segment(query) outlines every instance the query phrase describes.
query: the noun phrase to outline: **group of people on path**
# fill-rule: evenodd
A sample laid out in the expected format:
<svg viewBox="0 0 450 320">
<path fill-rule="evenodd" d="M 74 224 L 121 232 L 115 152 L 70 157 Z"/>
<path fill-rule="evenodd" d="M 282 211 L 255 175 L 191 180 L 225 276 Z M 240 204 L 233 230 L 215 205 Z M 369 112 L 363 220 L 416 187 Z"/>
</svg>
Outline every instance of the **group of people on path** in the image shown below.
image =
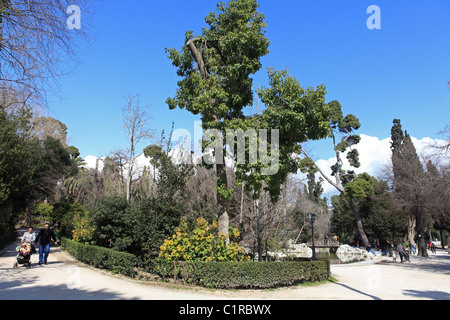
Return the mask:
<svg viewBox="0 0 450 320">
<path fill-rule="evenodd" d="M 32 252 L 34 253 L 37 251 L 33 245 L 33 241 L 38 246 L 39 250 L 39 265 L 47 264 L 48 257 L 50 253 L 50 244 L 53 240 L 53 244 L 57 245 L 57 240 L 54 231 L 50 228 L 48 223 L 46 223 L 43 229 L 41 229 L 37 236 L 33 231 L 32 227 L 28 228 L 28 232 L 25 232 L 21 240 L 23 242 L 29 242 L 32 246 Z"/>
</svg>

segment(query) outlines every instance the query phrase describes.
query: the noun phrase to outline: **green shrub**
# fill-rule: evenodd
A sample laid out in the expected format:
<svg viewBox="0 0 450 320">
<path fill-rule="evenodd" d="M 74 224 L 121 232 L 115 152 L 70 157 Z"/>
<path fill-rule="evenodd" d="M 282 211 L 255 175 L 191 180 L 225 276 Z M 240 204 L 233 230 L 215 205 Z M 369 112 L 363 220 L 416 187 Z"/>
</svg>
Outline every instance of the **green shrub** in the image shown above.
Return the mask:
<svg viewBox="0 0 450 320">
<path fill-rule="evenodd" d="M 83 244 L 63 237 L 61 244 L 66 251 L 80 261 L 93 266 L 97 268 L 111 271 L 115 273 L 126 275 L 132 277 L 136 275 L 135 268 L 139 266 L 139 259 L 135 256 L 131 254 L 123 252 L 119 252 L 111 249 Z"/>
<path fill-rule="evenodd" d="M 284 262 L 208 262 L 195 261 L 191 262 L 174 262 L 174 271 L 175 277 L 186 283 L 203 286 L 209 288 L 220 288 L 263 289 L 294 285 L 305 282 L 318 282 L 328 279 L 330 274 L 328 261 L 308 261 L 296 262 L 292 261 Z"/>
<path fill-rule="evenodd" d="M 93 227 L 95 230 L 94 236 L 96 243 L 100 246 L 110 248 L 119 251 L 126 251 L 132 242 L 133 233 L 132 229 L 134 225 L 133 220 L 127 211 L 129 204 L 125 197 L 114 196 L 102 198 L 97 206 L 92 211 L 92 219 Z"/>
<path fill-rule="evenodd" d="M 146 263 L 147 269 L 151 269 L 153 262 L 158 256 L 159 252 L 159 248 L 163 240 L 172 234 L 179 223 L 181 215 L 184 213 L 184 209 L 178 205 L 165 199 L 146 199 L 138 200 L 128 203 L 124 197 L 109 197 L 102 199 L 98 205 L 92 210 L 92 228 L 95 229 L 94 238 L 97 245 L 110 248 L 119 251 L 125 251 L 133 254 L 138 257 Z"/>
</svg>

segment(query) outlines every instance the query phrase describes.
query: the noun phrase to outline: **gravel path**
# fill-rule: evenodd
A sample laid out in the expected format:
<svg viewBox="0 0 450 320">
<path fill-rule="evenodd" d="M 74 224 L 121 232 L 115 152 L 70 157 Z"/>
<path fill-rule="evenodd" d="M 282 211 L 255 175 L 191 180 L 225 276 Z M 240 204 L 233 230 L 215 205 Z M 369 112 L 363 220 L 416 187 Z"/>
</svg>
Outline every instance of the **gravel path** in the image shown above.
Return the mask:
<svg viewBox="0 0 450 320">
<path fill-rule="evenodd" d="M 258 300 L 262 299 L 305 300 L 311 299 L 342 300 L 368 300 L 429 299 L 450 300 L 450 257 L 444 250 L 440 250 L 429 258 L 412 257 L 410 263 L 393 262 L 386 258 L 373 262 L 331 266 L 332 275 L 337 281 L 323 284 L 271 290 L 209 290 L 133 280 L 97 270 L 76 261 L 58 247 L 52 247 L 47 265 L 37 266 L 38 254 L 32 256 L 33 268 L 12 269 L 16 245 L 12 245 L 0 253 L 0 300 L 9 299 L 22 299 L 107 300 L 121 299 L 156 300 L 168 300 L 253 299 Z"/>
</svg>

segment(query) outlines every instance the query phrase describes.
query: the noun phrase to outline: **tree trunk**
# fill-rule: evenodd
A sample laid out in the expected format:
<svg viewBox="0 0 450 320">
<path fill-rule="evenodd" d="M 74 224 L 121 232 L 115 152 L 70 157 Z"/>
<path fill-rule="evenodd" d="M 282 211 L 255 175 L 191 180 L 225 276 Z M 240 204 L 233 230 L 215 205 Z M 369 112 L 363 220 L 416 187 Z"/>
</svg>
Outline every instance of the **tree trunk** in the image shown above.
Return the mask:
<svg viewBox="0 0 450 320">
<path fill-rule="evenodd" d="M 229 216 L 227 212 L 228 204 L 228 200 L 223 198 L 220 193 L 216 191 L 217 195 L 217 199 L 219 208 L 218 219 L 218 232 L 223 234 L 228 235 L 229 223 Z M 223 164 L 216 164 L 217 176 L 218 181 L 223 181 L 226 187 L 228 186 L 227 181 L 227 176 L 226 172 L 225 159 L 223 159 Z"/>
<path fill-rule="evenodd" d="M 241 195 L 240 210 L 240 214 L 239 223 L 242 224 L 243 220 L 243 215 L 244 199 L 244 188 L 245 182 L 242 183 L 241 191 Z"/>
<path fill-rule="evenodd" d="M 414 215 L 409 215 L 408 220 L 407 230 L 408 234 L 408 240 L 411 244 L 416 246 L 417 248 L 417 245 L 415 241 L 416 233 L 416 219 Z"/>
<path fill-rule="evenodd" d="M 444 249 L 445 249 L 445 245 L 443 236 L 442 231 L 440 228 L 439 231 L 441 242 L 441 248 Z"/>
<path fill-rule="evenodd" d="M 339 179 L 339 164 L 338 167 L 338 172 L 336 172 L 336 182 L 333 182 L 331 178 L 327 176 L 314 161 L 314 165 L 324 179 L 339 191 L 344 196 L 350 207 L 354 215 L 358 232 L 364 247 L 366 247 L 369 243 L 367 236 L 365 233 L 361 220 L 360 215 L 354 204 L 352 199 L 345 194 L 345 190 L 342 186 Z M 300 146 L 301 151 L 308 157 L 312 159 L 304 148 Z M 337 152 L 336 154 L 339 160 L 339 153 Z"/>
<path fill-rule="evenodd" d="M 256 200 L 255 203 L 255 208 L 257 220 L 257 236 L 258 254 L 258 261 L 261 262 L 262 260 L 262 244 L 261 227 L 259 209 L 259 200 Z"/>
<path fill-rule="evenodd" d="M 354 204 L 352 199 L 346 196 L 345 198 L 346 198 L 354 214 L 355 219 L 358 232 L 361 239 L 361 241 L 364 247 L 366 247 L 369 245 L 369 241 L 365 232 L 362 224 L 360 215 Z"/>
<path fill-rule="evenodd" d="M 425 236 L 423 234 L 419 234 L 418 252 L 418 256 L 424 257 L 428 257 L 427 247 L 426 242 Z"/>
<path fill-rule="evenodd" d="M 419 241 L 418 246 L 418 256 L 424 257 L 428 257 L 427 246 L 427 231 L 428 227 L 425 218 L 424 212 L 422 207 L 417 206 L 413 208 L 412 215 L 414 216 L 416 223 L 416 230 L 418 237 Z"/>
<path fill-rule="evenodd" d="M 32 225 L 32 212 L 30 208 L 28 206 L 25 211 L 26 212 L 25 219 L 25 224 L 27 227 L 31 227 Z"/>
<path fill-rule="evenodd" d="M 134 154 L 135 156 L 134 147 L 134 140 L 132 140 L 131 145 L 131 150 L 130 154 L 129 165 L 127 174 L 126 189 L 126 198 L 127 202 L 130 202 L 131 194 L 132 174 L 132 172 L 134 168 Z"/>
</svg>

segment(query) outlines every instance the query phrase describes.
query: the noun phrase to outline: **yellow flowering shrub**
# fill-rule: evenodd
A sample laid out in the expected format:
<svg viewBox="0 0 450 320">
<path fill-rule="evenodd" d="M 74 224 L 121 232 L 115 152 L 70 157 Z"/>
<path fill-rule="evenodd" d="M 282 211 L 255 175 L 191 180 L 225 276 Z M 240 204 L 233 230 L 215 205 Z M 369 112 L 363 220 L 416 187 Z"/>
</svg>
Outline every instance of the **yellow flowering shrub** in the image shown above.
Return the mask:
<svg viewBox="0 0 450 320">
<path fill-rule="evenodd" d="M 77 214 L 74 218 L 74 228 L 75 228 L 72 232 L 72 239 L 80 243 L 88 244 L 92 244 L 95 230 L 91 225 L 91 224 L 88 218 L 78 215 Z"/>
<path fill-rule="evenodd" d="M 190 232 L 186 220 L 182 219 L 180 226 L 175 230 L 175 234 L 170 237 L 160 246 L 159 259 L 169 262 L 180 261 L 203 261 L 207 262 L 218 261 L 249 261 L 250 259 L 244 252 L 237 242 L 233 241 L 240 236 L 239 230 L 235 228 L 232 229 L 229 236 L 218 233 L 218 226 L 216 221 L 210 224 L 203 218 L 197 219 L 195 228 Z M 226 243 L 229 239 L 229 244 Z"/>
</svg>

